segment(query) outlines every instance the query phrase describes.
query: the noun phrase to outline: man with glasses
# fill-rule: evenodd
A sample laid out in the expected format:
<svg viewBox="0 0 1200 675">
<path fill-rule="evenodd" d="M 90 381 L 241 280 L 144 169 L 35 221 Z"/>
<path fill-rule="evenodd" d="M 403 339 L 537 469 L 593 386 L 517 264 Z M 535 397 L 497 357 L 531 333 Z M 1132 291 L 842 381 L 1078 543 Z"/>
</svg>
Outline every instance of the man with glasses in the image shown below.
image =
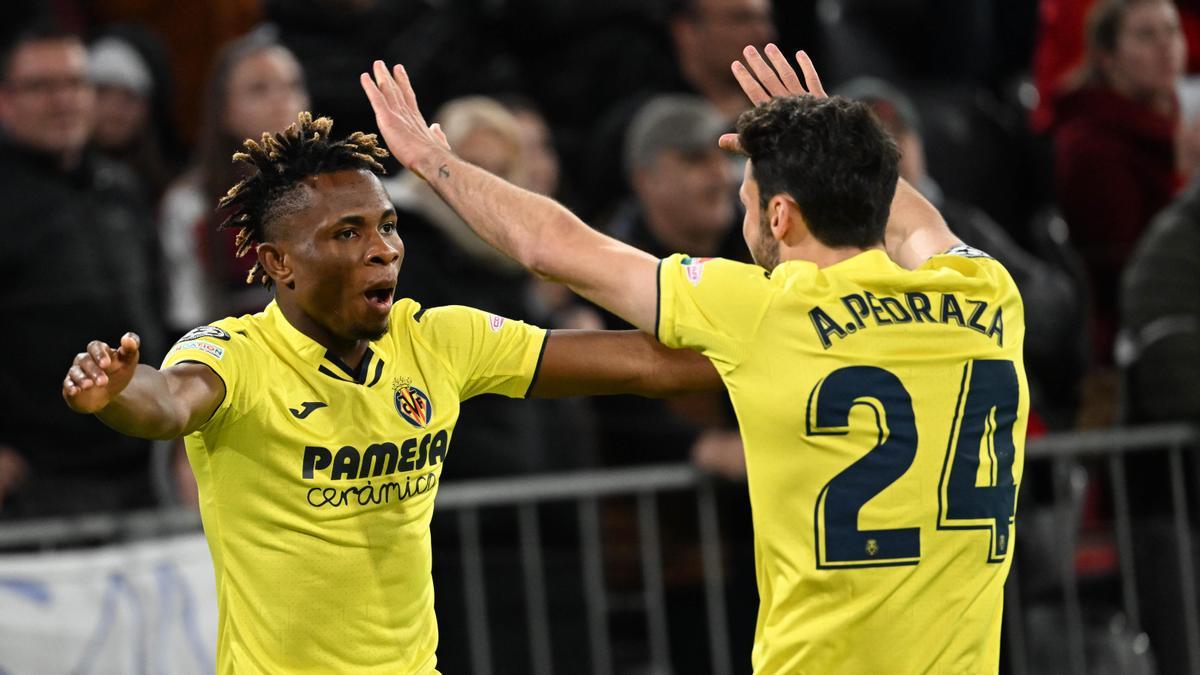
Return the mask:
<svg viewBox="0 0 1200 675">
<path fill-rule="evenodd" d="M 133 178 L 126 171 L 93 158 L 86 149 L 94 115 L 95 91 L 87 79 L 87 52 L 78 37 L 53 30 L 31 29 L 20 33 L 0 50 L 0 200 L 0 228 L 5 234 L 0 256 L 5 281 L 0 286 L 0 311 L 11 355 L 0 373 L 0 519 L 139 508 L 155 503 L 149 475 L 149 444 L 117 434 L 90 417 L 73 415 L 60 404 L 57 391 L 30 384 L 55 379 L 62 365 L 94 331 L 109 326 L 118 333 L 135 326 L 148 348 L 158 354 L 161 339 L 150 260 L 155 244 L 149 206 L 139 203 Z"/>
</svg>

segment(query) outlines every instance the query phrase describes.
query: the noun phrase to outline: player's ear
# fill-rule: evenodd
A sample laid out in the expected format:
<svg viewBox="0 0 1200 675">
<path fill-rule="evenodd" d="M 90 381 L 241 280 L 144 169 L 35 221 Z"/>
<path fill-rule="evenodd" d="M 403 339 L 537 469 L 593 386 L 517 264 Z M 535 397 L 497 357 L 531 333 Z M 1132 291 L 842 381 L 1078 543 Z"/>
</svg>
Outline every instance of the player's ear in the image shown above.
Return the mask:
<svg viewBox="0 0 1200 675">
<path fill-rule="evenodd" d="M 803 224 L 803 219 L 797 203 L 789 196 L 785 194 L 777 194 L 770 199 L 767 205 L 769 217 L 770 230 L 774 239 L 778 241 L 783 241 L 797 234 L 796 227 Z"/>
<path fill-rule="evenodd" d="M 284 286 L 290 289 L 295 289 L 295 284 L 293 277 L 293 271 L 284 252 L 275 243 L 265 242 L 257 245 L 257 253 L 260 264 L 277 286 Z"/>
</svg>

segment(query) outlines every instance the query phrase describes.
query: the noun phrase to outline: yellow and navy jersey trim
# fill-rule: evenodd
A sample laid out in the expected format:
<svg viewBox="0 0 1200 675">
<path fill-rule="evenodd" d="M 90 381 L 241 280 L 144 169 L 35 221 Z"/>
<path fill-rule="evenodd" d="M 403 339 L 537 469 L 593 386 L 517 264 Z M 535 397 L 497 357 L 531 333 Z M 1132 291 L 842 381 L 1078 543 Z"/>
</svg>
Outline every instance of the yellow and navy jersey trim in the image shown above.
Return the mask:
<svg viewBox="0 0 1200 675">
<path fill-rule="evenodd" d="M 385 363 L 383 359 L 375 354 L 372 349 L 368 346 L 358 369 L 352 369 L 342 360 L 331 352 L 327 351 L 324 356 L 324 363 L 318 365 L 318 371 L 325 375 L 341 381 L 373 387 L 379 382 L 384 368 Z M 327 367 L 326 363 L 331 364 L 334 368 Z"/>
<path fill-rule="evenodd" d="M 532 376 L 523 398 L 529 398 L 538 380 L 540 374 L 543 361 L 545 354 L 546 348 L 550 338 L 551 330 L 546 328 Z"/>
</svg>

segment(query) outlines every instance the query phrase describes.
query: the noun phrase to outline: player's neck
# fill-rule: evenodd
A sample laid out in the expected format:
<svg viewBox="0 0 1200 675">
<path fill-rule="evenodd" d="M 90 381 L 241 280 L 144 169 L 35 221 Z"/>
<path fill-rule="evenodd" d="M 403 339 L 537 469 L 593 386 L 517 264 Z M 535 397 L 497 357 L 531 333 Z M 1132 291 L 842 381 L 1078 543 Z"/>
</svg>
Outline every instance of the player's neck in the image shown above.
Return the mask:
<svg viewBox="0 0 1200 675">
<path fill-rule="evenodd" d="M 876 250 L 884 250 L 882 245 L 866 248 L 848 247 L 833 248 L 818 244 L 805 246 L 799 246 L 794 248 L 782 247 L 780 259 L 782 263 L 791 260 L 800 260 L 813 263 L 819 268 L 825 268 L 842 262 L 867 251 Z"/>
<path fill-rule="evenodd" d="M 365 339 L 350 340 L 338 336 L 310 316 L 304 310 L 281 297 L 276 298 L 281 311 L 288 322 L 298 331 L 323 347 L 352 369 L 357 369 L 369 345 L 369 341 Z"/>
</svg>

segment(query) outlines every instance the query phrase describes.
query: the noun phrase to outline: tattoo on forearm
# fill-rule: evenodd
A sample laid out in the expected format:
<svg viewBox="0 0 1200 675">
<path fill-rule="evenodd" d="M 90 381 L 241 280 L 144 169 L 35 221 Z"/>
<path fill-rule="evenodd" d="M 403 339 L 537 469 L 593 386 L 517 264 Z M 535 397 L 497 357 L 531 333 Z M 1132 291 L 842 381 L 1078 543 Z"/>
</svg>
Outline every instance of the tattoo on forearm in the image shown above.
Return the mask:
<svg viewBox="0 0 1200 675">
<path fill-rule="evenodd" d="M 443 178 L 447 178 L 451 175 L 447 165 L 444 164 L 439 167 L 438 172 L 439 177 Z"/>
</svg>

